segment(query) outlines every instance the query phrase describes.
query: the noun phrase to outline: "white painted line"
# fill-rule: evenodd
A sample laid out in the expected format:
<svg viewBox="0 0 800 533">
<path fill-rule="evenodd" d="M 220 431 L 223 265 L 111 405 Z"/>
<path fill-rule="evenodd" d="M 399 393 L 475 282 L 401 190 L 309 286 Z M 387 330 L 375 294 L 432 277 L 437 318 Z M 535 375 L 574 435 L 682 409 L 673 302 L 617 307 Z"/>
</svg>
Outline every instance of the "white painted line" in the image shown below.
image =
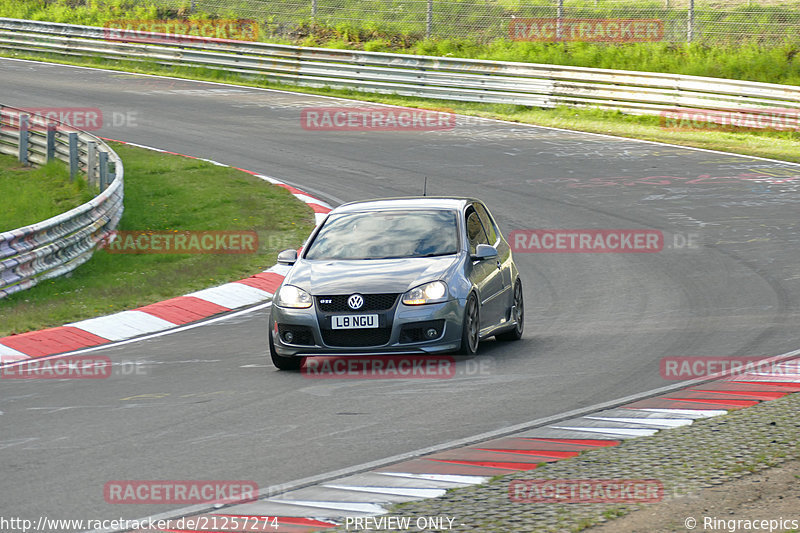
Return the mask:
<svg viewBox="0 0 800 533">
<path fill-rule="evenodd" d="M 217 166 L 224 167 L 229 167 L 229 165 L 226 165 L 222 163 L 209 159 L 197 157 L 196 159 L 210 163 Z"/>
<path fill-rule="evenodd" d="M 258 178 L 269 182 L 273 184 L 283 184 L 283 182 L 274 178 L 261 174 L 255 174 L 254 176 Z"/>
<path fill-rule="evenodd" d="M 436 488 L 408 488 L 396 487 L 354 486 L 331 484 L 324 484 L 323 487 L 342 490 L 391 495 L 412 497 L 417 498 L 433 498 L 441 496 L 446 493 L 446 489 Z"/>
<path fill-rule="evenodd" d="M 245 306 L 254 304 L 265 301 L 271 297 L 270 293 L 241 283 L 232 282 L 222 285 L 202 290 L 185 295 L 192 296 L 203 299 L 230 309 L 234 309 Z"/>
<path fill-rule="evenodd" d="M 123 340 L 145 334 L 153 333 L 175 327 L 176 324 L 142 311 L 131 310 L 72 323 L 65 325 L 78 328 L 103 338 L 113 341 Z"/>
<path fill-rule="evenodd" d="M 385 476 L 373 471 L 339 478 L 329 481 L 348 486 L 371 487 L 406 488 L 423 489 L 448 489 L 469 486 L 468 484 L 460 483 L 437 481 L 425 479 L 413 478 L 406 478 L 394 476 Z"/>
<path fill-rule="evenodd" d="M 785 375 L 794 376 L 800 376 L 800 371 L 796 365 L 794 359 L 790 362 L 774 363 L 769 366 L 774 370 L 768 371 L 761 371 L 761 369 L 755 369 L 751 372 L 747 372 L 747 374 L 768 375 L 768 376 L 781 377 Z"/>
<path fill-rule="evenodd" d="M 735 381 L 753 381 L 764 382 L 787 383 L 791 383 L 800 382 L 800 375 L 793 377 L 787 374 L 777 375 L 773 373 L 748 373 L 748 374 L 737 376 Z"/>
<path fill-rule="evenodd" d="M 698 418 L 709 418 L 722 415 L 727 414 L 727 410 L 703 410 L 681 409 L 657 408 L 648 408 L 646 409 L 636 409 L 638 410 L 656 413 L 673 414 L 678 414 L 697 419 Z"/>
<path fill-rule="evenodd" d="M 313 203 L 329 209 L 333 209 L 331 205 L 325 202 L 311 196 L 304 194 L 293 193 L 293 196 L 302 201 L 306 203 Z"/>
<path fill-rule="evenodd" d="M 587 427 L 574 427 L 548 426 L 551 428 L 556 429 L 587 432 L 598 433 L 613 435 L 633 437 L 650 436 L 658 432 L 660 430 L 654 429 L 644 429 L 622 428 L 609 428 Z"/>
<path fill-rule="evenodd" d="M 640 425 L 651 425 L 667 427 L 678 427 L 692 424 L 692 420 L 688 419 L 649 418 L 630 418 L 602 417 L 588 416 L 584 418 L 595 420 L 633 424 Z"/>
<path fill-rule="evenodd" d="M 752 375 L 769 377 L 777 379 L 786 378 L 794 379 L 796 378 L 800 378 L 800 373 L 796 372 L 782 371 L 777 371 L 773 372 L 752 372 L 745 375 Z"/>
<path fill-rule="evenodd" d="M 9 362 L 22 359 L 27 359 L 31 357 L 27 355 L 1 343 L 0 344 L 0 363 Z"/>
<path fill-rule="evenodd" d="M 344 511 L 359 512 L 369 514 L 382 514 L 386 512 L 385 508 L 376 504 L 353 502 L 321 501 L 305 500 L 284 500 L 272 498 L 264 501 L 271 503 L 292 505 Z"/>
<path fill-rule="evenodd" d="M 424 474 L 406 473 L 384 472 L 375 472 L 379 475 L 402 477 L 405 478 L 456 483 L 471 485 L 484 483 L 490 479 L 489 477 L 481 476 L 446 474 Z"/>
<path fill-rule="evenodd" d="M 132 142 L 124 141 L 120 141 L 128 145 L 136 147 L 150 150 L 163 153 L 171 153 L 166 150 L 146 145 L 139 144 Z"/>
<path fill-rule="evenodd" d="M 272 272 L 280 275 L 284 277 L 288 274 L 291 269 L 291 266 L 287 265 L 280 264 L 276 264 L 265 271 L 266 272 Z"/>
<path fill-rule="evenodd" d="M 29 356 L 9 355 L 0 355 L 0 366 L 9 365 L 16 362 L 23 361 L 27 361 L 33 358 Z"/>
</svg>

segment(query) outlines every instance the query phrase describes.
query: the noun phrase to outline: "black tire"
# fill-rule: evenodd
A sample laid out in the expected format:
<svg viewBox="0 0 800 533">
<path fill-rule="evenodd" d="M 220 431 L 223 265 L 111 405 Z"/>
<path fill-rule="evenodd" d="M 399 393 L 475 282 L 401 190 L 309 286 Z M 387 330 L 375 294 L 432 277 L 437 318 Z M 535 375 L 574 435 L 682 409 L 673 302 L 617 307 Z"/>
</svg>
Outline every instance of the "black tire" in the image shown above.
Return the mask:
<svg viewBox="0 0 800 533">
<path fill-rule="evenodd" d="M 268 335 L 269 339 L 269 349 L 272 362 L 274 366 L 280 370 L 298 370 L 301 368 L 304 358 L 300 357 L 287 357 L 281 356 L 276 352 L 273 338 L 272 329 L 271 327 Z"/>
<path fill-rule="evenodd" d="M 516 341 L 522 338 L 524 327 L 524 300 L 521 281 L 517 279 L 514 289 L 514 314 L 513 318 L 515 322 L 515 327 L 508 331 L 495 335 L 495 338 L 500 341 Z"/>
<path fill-rule="evenodd" d="M 477 353 L 480 337 L 480 312 L 477 298 L 473 292 L 468 297 L 465 307 L 464 318 L 462 325 L 461 345 L 458 351 L 458 355 L 465 355 L 472 356 Z"/>
</svg>

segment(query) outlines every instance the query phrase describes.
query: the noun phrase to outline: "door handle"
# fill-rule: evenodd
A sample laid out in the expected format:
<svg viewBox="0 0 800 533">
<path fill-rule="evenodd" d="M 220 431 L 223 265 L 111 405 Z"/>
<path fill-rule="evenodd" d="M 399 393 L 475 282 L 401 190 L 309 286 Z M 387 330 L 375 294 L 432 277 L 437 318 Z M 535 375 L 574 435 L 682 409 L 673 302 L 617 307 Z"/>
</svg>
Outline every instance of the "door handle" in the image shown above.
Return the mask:
<svg viewBox="0 0 800 533">
<path fill-rule="evenodd" d="M 502 268 L 502 265 L 500 260 L 498 259 L 496 262 L 497 268 L 500 269 Z"/>
</svg>

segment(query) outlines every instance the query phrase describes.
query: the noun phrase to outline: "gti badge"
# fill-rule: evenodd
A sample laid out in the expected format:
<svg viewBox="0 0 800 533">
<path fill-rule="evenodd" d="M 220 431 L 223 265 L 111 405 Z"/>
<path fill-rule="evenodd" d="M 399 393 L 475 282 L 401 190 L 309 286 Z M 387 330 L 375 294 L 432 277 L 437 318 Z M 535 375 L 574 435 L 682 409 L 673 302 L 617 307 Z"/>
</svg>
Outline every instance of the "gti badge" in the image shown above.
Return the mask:
<svg viewBox="0 0 800 533">
<path fill-rule="evenodd" d="M 364 305 L 364 301 L 363 297 L 359 294 L 354 294 L 349 297 L 347 301 L 350 308 L 354 310 L 360 309 Z"/>
</svg>

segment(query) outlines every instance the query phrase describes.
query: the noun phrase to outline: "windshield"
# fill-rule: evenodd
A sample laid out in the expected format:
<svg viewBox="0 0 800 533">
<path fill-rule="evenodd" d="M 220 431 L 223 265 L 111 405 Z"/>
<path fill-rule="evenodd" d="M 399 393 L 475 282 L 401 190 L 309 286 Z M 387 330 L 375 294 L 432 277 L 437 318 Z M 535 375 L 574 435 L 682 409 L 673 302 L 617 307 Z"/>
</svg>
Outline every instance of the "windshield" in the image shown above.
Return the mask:
<svg viewBox="0 0 800 533">
<path fill-rule="evenodd" d="M 326 260 L 352 260 L 427 257 L 453 254 L 458 251 L 458 237 L 456 212 L 442 210 L 420 211 L 390 211 L 349 213 L 330 216 L 310 246 L 305 256 L 307 259 Z"/>
</svg>

